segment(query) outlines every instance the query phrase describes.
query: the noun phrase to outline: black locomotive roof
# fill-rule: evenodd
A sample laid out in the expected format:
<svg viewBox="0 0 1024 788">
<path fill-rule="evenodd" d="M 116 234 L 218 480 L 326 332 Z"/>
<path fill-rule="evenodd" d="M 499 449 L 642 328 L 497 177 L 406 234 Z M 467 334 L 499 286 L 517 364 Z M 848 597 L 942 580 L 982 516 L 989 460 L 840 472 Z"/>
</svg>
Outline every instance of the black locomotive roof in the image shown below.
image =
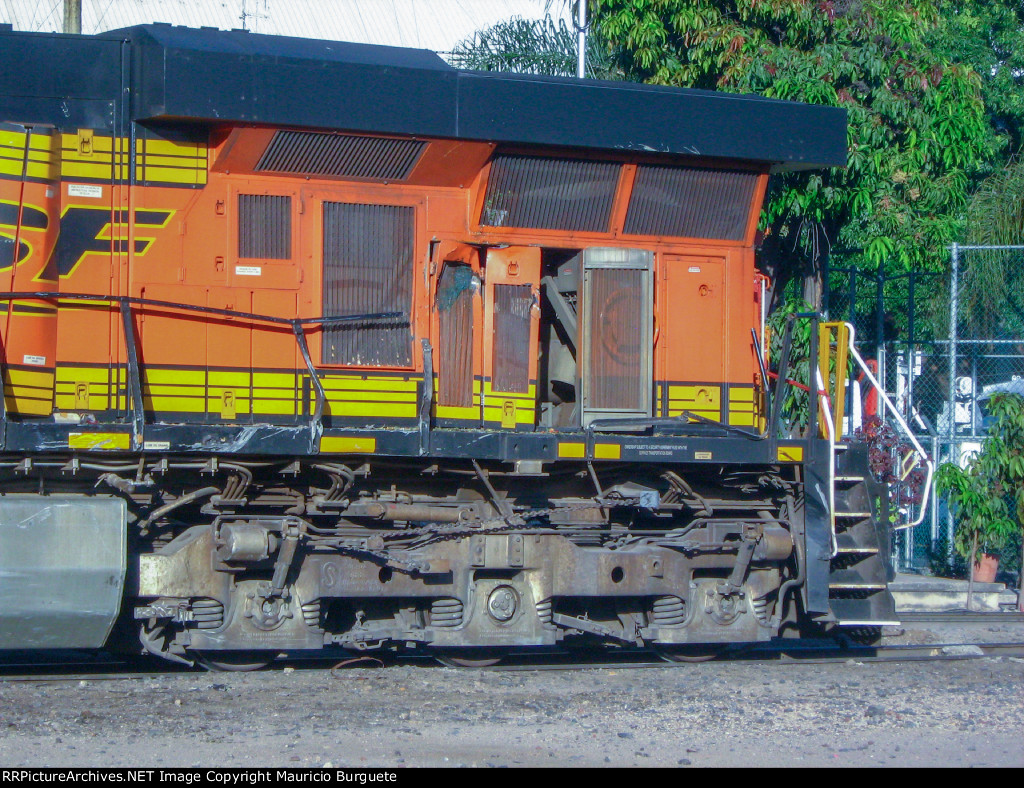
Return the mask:
<svg viewBox="0 0 1024 788">
<path fill-rule="evenodd" d="M 767 162 L 779 170 L 842 166 L 846 159 L 846 110 L 742 95 L 628 83 L 463 71 L 451 67 L 434 53 L 423 50 L 293 38 L 155 24 L 113 31 L 94 37 L 47 35 L 62 74 L 60 91 L 74 91 L 74 73 L 98 81 L 98 63 L 85 41 L 129 41 L 133 57 L 132 116 L 137 121 L 241 122 L 486 141 L 513 144 L 638 151 Z M 32 53 L 40 49 L 40 34 L 5 34 L 0 55 L 8 79 L 19 61 L 13 37 L 33 39 Z M 21 81 L 17 96 L 34 95 Z M 0 93 L 11 95 L 7 86 L 0 84 Z"/>
</svg>

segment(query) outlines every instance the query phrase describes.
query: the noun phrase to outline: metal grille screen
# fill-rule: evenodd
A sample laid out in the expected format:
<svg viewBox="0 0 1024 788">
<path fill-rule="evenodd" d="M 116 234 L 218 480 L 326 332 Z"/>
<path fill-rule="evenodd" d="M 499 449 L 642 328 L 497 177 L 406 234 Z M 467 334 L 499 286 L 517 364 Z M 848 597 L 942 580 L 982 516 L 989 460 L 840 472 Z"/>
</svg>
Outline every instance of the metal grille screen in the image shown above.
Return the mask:
<svg viewBox="0 0 1024 788">
<path fill-rule="evenodd" d="M 446 265 L 440 283 L 437 301 L 440 329 L 438 403 L 443 406 L 471 407 L 473 403 L 473 277 L 470 266 Z"/>
<path fill-rule="evenodd" d="M 414 222 L 414 208 L 405 207 L 324 202 L 323 207 L 323 308 L 325 317 L 398 312 L 398 318 L 324 326 L 323 333 L 322 362 L 330 364 L 407 367 L 411 365 L 411 304 Z"/>
<path fill-rule="evenodd" d="M 545 158 L 516 155 L 497 155 L 492 162 L 481 220 L 482 226 L 608 232 L 612 206 L 621 166 L 616 163 Z"/>
<path fill-rule="evenodd" d="M 729 240 L 743 240 L 758 178 L 758 173 L 743 171 L 726 171 L 701 168 L 640 165 L 638 169 L 628 208 L 624 231 L 633 235 L 662 235 Z"/>
<path fill-rule="evenodd" d="M 529 389 L 529 370 L 530 310 L 532 302 L 531 286 L 527 285 L 494 285 L 494 357 L 492 375 L 492 391 L 526 393 Z"/>
<path fill-rule="evenodd" d="M 291 259 L 291 198 L 287 196 L 258 195 L 240 194 L 238 198 L 238 256 L 244 258 L 273 259 Z"/>
<path fill-rule="evenodd" d="M 645 271 L 635 269 L 600 268 L 587 270 L 590 323 L 588 365 L 586 371 L 586 404 L 587 409 L 633 411 L 645 408 L 647 399 L 643 386 L 650 383 L 645 378 L 643 338 L 647 335 L 643 322 L 647 312 L 643 300 Z"/>
<path fill-rule="evenodd" d="M 256 165 L 255 171 L 283 172 L 351 178 L 365 178 L 395 180 L 406 180 L 427 145 L 424 141 L 395 138 L 384 138 L 295 131 L 278 131 Z"/>
</svg>

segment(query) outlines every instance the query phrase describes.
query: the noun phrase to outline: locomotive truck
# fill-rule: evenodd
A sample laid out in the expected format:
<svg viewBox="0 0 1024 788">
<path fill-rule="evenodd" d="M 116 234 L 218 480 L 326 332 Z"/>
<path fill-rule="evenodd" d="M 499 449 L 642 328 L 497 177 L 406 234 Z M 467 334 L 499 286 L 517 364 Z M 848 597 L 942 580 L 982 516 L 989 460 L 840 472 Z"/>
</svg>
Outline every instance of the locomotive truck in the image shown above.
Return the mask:
<svg viewBox="0 0 1024 788">
<path fill-rule="evenodd" d="M 813 395 L 803 430 L 784 425 L 780 405 L 795 380 L 788 340 L 770 366 L 765 347 L 765 280 L 755 265 L 755 233 L 770 174 L 845 164 L 845 111 L 757 97 L 625 83 L 460 71 L 426 51 L 148 24 L 94 36 L 0 32 L 0 293 L 3 395 L 0 416 L 0 649 L 126 648 L 181 662 L 228 668 L 256 667 L 283 653 L 392 649 L 477 665 L 511 653 L 583 646 L 654 649 L 670 659 L 700 656 L 724 645 L 845 629 L 874 631 L 893 620 L 883 493 L 868 474 L 863 446 L 836 442 L 831 401 Z M 827 371 L 837 343 L 824 342 L 810 369 Z"/>
</svg>

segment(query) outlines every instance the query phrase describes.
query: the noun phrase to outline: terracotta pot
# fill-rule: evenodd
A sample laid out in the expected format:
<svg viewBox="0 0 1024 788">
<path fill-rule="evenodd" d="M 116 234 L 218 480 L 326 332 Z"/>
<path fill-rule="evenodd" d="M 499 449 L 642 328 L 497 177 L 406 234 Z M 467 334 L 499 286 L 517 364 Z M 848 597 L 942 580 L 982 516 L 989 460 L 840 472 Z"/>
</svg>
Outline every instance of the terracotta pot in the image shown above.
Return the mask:
<svg viewBox="0 0 1024 788">
<path fill-rule="evenodd" d="M 998 557 L 994 555 L 985 553 L 981 553 L 974 567 L 973 578 L 975 582 L 986 583 L 994 583 L 999 564 Z"/>
</svg>

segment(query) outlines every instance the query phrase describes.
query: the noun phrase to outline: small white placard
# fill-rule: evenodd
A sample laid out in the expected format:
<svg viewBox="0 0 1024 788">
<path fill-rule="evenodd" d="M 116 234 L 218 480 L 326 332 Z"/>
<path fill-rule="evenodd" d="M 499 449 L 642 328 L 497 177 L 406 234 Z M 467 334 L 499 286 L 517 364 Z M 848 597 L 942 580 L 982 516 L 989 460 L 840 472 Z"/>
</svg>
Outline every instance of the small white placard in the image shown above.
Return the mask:
<svg viewBox="0 0 1024 788">
<path fill-rule="evenodd" d="M 160 451 L 169 450 L 170 446 L 170 443 L 166 441 L 145 441 L 143 447 L 147 451 Z"/>
<path fill-rule="evenodd" d="M 27 365 L 40 366 L 46 366 L 46 356 L 28 355 L 23 355 L 23 363 Z"/>
<path fill-rule="evenodd" d="M 701 272 L 701 268 L 697 266 L 691 266 L 687 269 L 689 273 L 699 273 Z"/>
<path fill-rule="evenodd" d="M 235 271 L 236 275 L 247 276 L 260 276 L 262 273 L 262 268 L 259 266 L 235 266 Z"/>
<path fill-rule="evenodd" d="M 103 187 L 96 185 L 74 184 L 68 184 L 68 195 L 75 197 L 100 198 L 103 196 Z"/>
</svg>

